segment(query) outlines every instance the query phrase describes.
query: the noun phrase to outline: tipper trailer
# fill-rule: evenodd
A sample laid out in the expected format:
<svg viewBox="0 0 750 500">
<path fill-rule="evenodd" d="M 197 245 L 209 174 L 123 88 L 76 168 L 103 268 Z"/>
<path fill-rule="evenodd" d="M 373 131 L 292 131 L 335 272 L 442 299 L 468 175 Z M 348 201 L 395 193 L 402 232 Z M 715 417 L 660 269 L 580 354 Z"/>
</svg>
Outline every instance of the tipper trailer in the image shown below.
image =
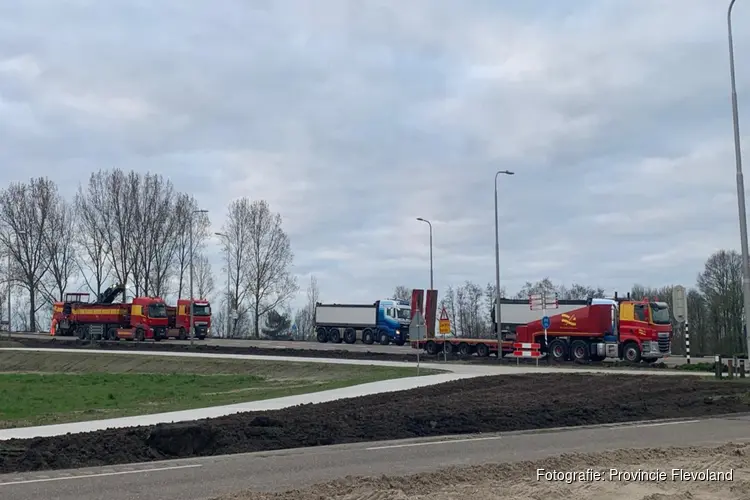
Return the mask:
<svg viewBox="0 0 750 500">
<path fill-rule="evenodd" d="M 404 345 L 408 340 L 408 331 L 410 315 L 409 302 L 388 299 L 376 301 L 372 304 L 316 304 L 315 315 L 315 331 L 318 342 L 324 343 L 329 341 L 335 343 L 345 342 L 351 344 L 359 340 L 366 344 L 371 344 L 378 342 L 382 345 L 387 345 L 392 342 L 398 345 Z"/>
<path fill-rule="evenodd" d="M 50 332 L 51 336 L 77 336 L 81 339 L 97 339 L 108 340 L 131 339 L 141 340 L 152 339 L 156 341 L 165 338 L 168 320 L 165 301 L 158 297 L 135 297 L 131 303 L 114 303 L 118 295 L 125 292 L 125 286 L 116 285 L 101 293 L 93 303 L 83 302 L 83 298 L 88 298 L 89 293 L 69 293 L 65 295 L 64 300 L 53 304 L 53 314 Z"/>
<path fill-rule="evenodd" d="M 546 338 L 539 311 L 533 311 L 538 318 L 524 325 L 509 325 L 506 330 L 506 311 L 501 301 L 502 340 L 500 346 L 501 356 L 514 352 L 514 343 L 540 344 L 540 351 L 554 361 L 601 361 L 609 357 L 622 359 L 632 362 L 653 362 L 671 354 L 672 333 L 669 308 L 666 303 L 657 301 L 620 299 L 591 299 L 584 301 L 585 305 L 549 315 L 550 323 Z M 475 353 L 481 357 L 498 353 L 498 339 L 469 339 L 457 337 L 445 339 L 437 338 L 411 342 L 412 348 L 423 349 L 432 356 L 443 351 L 456 352 L 466 357 Z M 497 328 L 493 318 L 493 330 Z M 524 301 L 528 309 L 528 302 Z"/>
<path fill-rule="evenodd" d="M 177 306 L 167 306 L 168 324 L 167 337 L 183 340 L 189 338 L 190 328 L 190 299 L 178 299 Z M 193 323 L 196 337 L 200 340 L 204 340 L 211 332 L 211 310 L 210 303 L 205 299 L 193 299 Z"/>
</svg>

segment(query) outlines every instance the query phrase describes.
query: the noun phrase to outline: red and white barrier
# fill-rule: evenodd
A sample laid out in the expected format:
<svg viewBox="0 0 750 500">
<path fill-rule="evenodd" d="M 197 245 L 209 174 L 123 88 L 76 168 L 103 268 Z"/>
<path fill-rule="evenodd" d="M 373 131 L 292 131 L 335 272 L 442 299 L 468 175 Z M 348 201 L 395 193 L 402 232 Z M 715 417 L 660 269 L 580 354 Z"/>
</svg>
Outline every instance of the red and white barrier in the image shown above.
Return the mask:
<svg viewBox="0 0 750 500">
<path fill-rule="evenodd" d="M 537 343 L 513 343 L 514 350 L 513 354 L 517 361 L 517 364 L 521 358 L 533 358 L 537 360 L 537 364 L 539 358 L 542 357 L 542 353 L 538 350 L 541 348 L 541 344 Z"/>
</svg>

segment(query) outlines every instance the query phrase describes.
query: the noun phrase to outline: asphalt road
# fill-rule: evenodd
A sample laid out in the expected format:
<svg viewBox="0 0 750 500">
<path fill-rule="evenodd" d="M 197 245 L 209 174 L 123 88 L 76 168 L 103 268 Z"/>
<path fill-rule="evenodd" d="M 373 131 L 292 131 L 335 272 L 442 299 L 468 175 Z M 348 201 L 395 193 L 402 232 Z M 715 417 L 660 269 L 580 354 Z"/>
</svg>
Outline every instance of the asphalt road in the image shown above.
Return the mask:
<svg viewBox="0 0 750 500">
<path fill-rule="evenodd" d="M 750 416 L 736 416 L 711 419 L 648 423 L 476 436 L 334 446 L 162 462 L 134 465 L 0 476 L 0 498 L 11 500 L 37 500 L 42 497 L 63 500 L 201 500 L 246 489 L 273 491 L 293 489 L 350 475 L 402 475 L 429 471 L 443 467 L 539 459 L 568 452 L 599 452 L 619 448 L 636 448 L 717 444 L 729 441 L 748 442 L 750 437 L 747 432 Z"/>
<path fill-rule="evenodd" d="M 257 347 L 283 349 L 307 349 L 324 351 L 333 350 L 369 352 L 378 352 L 396 354 L 407 352 L 415 352 L 408 346 L 397 346 L 393 345 L 383 346 L 378 344 L 372 345 L 360 344 L 338 344 L 298 341 L 281 341 L 234 339 L 206 339 L 202 341 L 196 339 L 195 342 L 202 344 L 232 347 Z M 667 365 L 674 366 L 686 363 L 686 358 L 682 356 L 671 356 L 665 360 Z M 36 338 L 48 336 L 48 334 L 20 333 L 13 333 L 12 336 L 19 338 Z M 713 357 L 692 357 L 690 362 L 713 362 Z M 168 340 L 167 343 L 184 344 L 190 344 L 190 341 Z M 58 337 L 57 340 L 74 340 L 74 337 Z"/>
</svg>

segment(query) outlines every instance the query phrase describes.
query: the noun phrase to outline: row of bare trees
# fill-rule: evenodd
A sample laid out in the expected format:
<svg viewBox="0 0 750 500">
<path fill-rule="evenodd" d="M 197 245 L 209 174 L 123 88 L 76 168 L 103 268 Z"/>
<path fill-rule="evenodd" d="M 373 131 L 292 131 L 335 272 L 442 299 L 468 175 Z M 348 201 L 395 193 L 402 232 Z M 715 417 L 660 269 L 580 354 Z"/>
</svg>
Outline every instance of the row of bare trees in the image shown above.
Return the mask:
<svg viewBox="0 0 750 500">
<path fill-rule="evenodd" d="M 741 255 L 735 251 L 722 250 L 710 255 L 697 279 L 695 286 L 688 289 L 688 310 L 691 345 L 691 355 L 732 354 L 745 354 L 747 349 L 743 325 L 743 311 Z M 448 314 L 454 333 L 458 336 L 480 338 L 494 336 L 490 313 L 496 297 L 494 284 L 489 283 L 484 287 L 468 281 L 461 285 L 446 288 L 440 301 Z M 529 295 L 545 291 L 556 292 L 561 299 L 580 299 L 605 297 L 605 289 L 578 284 L 567 287 L 555 284 L 548 278 L 534 283 L 528 282 L 514 294 L 508 295 L 503 288 L 500 296 L 526 300 Z M 667 302 L 672 311 L 672 286 L 654 288 L 635 284 L 630 291 L 619 292 L 620 297 L 628 293 L 635 299 L 654 298 Z M 684 332 L 682 326 L 673 321 L 675 339 L 673 350 L 675 354 L 684 354 Z M 410 301 L 412 290 L 404 286 L 396 286 L 392 297 Z"/>
<path fill-rule="evenodd" d="M 158 296 L 177 299 L 189 296 L 189 269 L 192 244 L 194 297 L 208 297 L 215 289 L 214 277 L 206 251 L 211 225 L 207 212 L 200 210 L 195 197 L 176 190 L 171 181 L 157 174 L 130 172 L 114 169 L 94 172 L 71 200 L 60 194 L 55 183 L 46 178 L 34 178 L 24 183 L 14 183 L 0 193 L 0 249 L 11 264 L 3 268 L 3 282 L 22 287 L 28 295 L 28 321 L 23 324 L 32 331 L 38 330 L 37 315 L 41 309 L 62 298 L 71 285 L 81 284 L 97 297 L 110 285 L 120 283 L 126 286 L 128 296 Z M 297 290 L 291 267 L 293 257 L 289 240 L 283 229 L 280 215 L 272 213 L 267 203 L 243 198 L 230 203 L 225 225 L 222 229 L 224 252 L 229 254 L 230 292 L 222 294 L 223 310 L 229 305 L 232 311 L 230 324 L 230 336 L 241 329 L 259 334 L 261 318 L 285 303 Z M 0 302 L 5 302 L 5 285 Z"/>
</svg>

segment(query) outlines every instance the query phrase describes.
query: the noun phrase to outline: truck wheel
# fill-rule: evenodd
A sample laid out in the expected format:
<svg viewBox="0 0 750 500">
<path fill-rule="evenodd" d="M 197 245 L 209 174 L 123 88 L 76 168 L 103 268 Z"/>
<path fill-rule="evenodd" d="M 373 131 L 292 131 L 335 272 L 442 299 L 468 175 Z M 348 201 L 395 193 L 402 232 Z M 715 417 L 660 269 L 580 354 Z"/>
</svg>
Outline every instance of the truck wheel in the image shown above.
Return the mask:
<svg viewBox="0 0 750 500">
<path fill-rule="evenodd" d="M 357 331 L 352 328 L 347 328 L 344 332 L 344 341 L 348 344 L 354 344 L 356 341 L 356 332 Z"/>
<path fill-rule="evenodd" d="M 472 350 L 471 345 L 464 342 L 463 342 L 459 344 L 458 348 L 459 354 L 463 357 L 468 357 L 472 355 Z"/>
<path fill-rule="evenodd" d="M 583 362 L 589 360 L 589 347 L 587 343 L 580 340 L 575 340 L 571 345 L 571 359 L 576 362 Z"/>
<path fill-rule="evenodd" d="M 390 341 L 390 338 L 386 332 L 382 330 L 379 330 L 379 342 L 380 344 L 385 346 L 389 345 Z"/>
<path fill-rule="evenodd" d="M 438 352 L 438 348 L 437 344 L 433 341 L 428 341 L 425 345 L 425 352 L 429 355 L 436 355 Z"/>
<path fill-rule="evenodd" d="M 454 346 L 451 342 L 445 341 L 443 343 L 443 347 L 442 351 L 447 354 L 453 354 L 454 350 Z"/>
<path fill-rule="evenodd" d="M 480 357 L 488 357 L 490 353 L 490 350 L 488 346 L 484 344 L 481 343 L 476 346 L 477 351 L 477 355 Z"/>
<path fill-rule="evenodd" d="M 186 331 L 184 327 L 180 327 L 178 336 L 179 340 L 185 340 L 187 339 L 187 335 Z"/>
<path fill-rule="evenodd" d="M 553 361 L 557 362 L 561 362 L 565 361 L 568 357 L 568 347 L 566 342 L 559 339 L 557 339 L 552 341 L 549 345 L 548 350 L 548 355 Z"/>
<path fill-rule="evenodd" d="M 396 338 L 394 342 L 397 346 L 401 346 L 405 345 L 406 341 L 403 333 L 400 333 Z"/>
<path fill-rule="evenodd" d="M 116 328 L 112 327 L 107 330 L 106 334 L 106 338 L 105 340 L 111 341 L 118 340 Z"/>
<path fill-rule="evenodd" d="M 135 332 L 135 339 L 140 342 L 143 342 L 145 339 L 145 334 L 143 329 L 141 328 L 137 328 Z"/>
<path fill-rule="evenodd" d="M 337 328 L 330 328 L 328 331 L 328 336 L 329 340 L 333 343 L 341 343 L 342 340 L 340 330 Z"/>
<path fill-rule="evenodd" d="M 623 348 L 623 360 L 633 363 L 637 363 L 641 361 L 641 354 L 639 346 L 634 342 L 627 342 Z"/>
<path fill-rule="evenodd" d="M 366 344 L 370 345 L 374 343 L 374 335 L 371 329 L 367 328 L 363 330 L 362 336 L 362 340 L 364 344 Z"/>
<path fill-rule="evenodd" d="M 316 331 L 317 341 L 320 343 L 326 343 L 328 340 L 328 333 L 325 328 L 322 327 L 318 327 Z"/>
</svg>

